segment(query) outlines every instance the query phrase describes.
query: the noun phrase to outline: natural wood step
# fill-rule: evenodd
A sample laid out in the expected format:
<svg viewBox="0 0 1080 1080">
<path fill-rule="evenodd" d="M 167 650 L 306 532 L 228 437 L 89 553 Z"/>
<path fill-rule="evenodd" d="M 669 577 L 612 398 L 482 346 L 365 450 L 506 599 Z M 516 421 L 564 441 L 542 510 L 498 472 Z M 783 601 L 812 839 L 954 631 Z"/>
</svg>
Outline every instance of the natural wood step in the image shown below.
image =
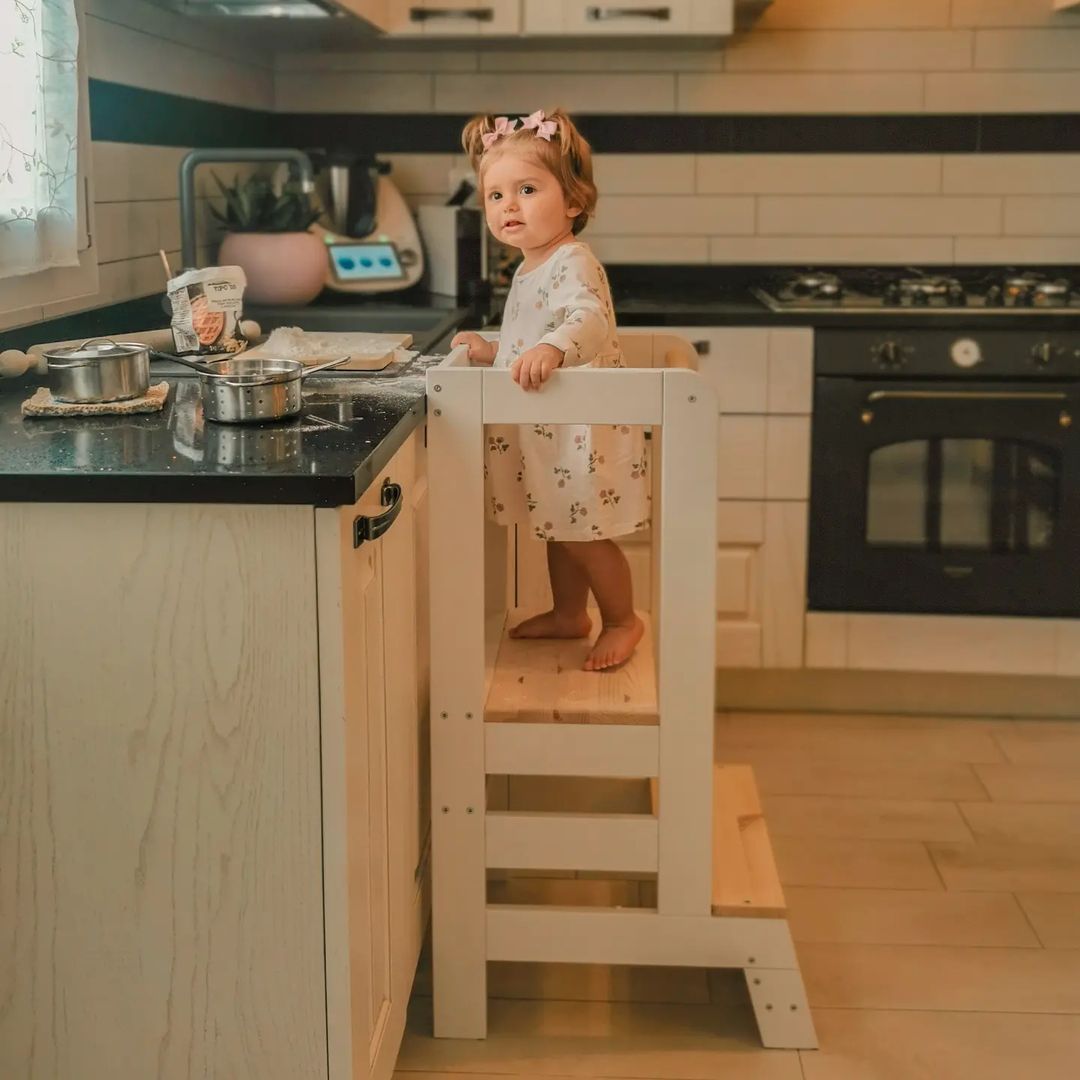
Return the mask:
<svg viewBox="0 0 1080 1080">
<path fill-rule="evenodd" d="M 716 764 L 714 768 L 713 801 L 713 868 L 712 911 L 713 915 L 784 918 L 787 910 L 752 770 L 749 765 Z"/>
<path fill-rule="evenodd" d="M 617 670 L 600 673 L 582 671 L 583 664 L 599 631 L 598 626 L 589 641 L 514 640 L 504 631 L 490 682 L 484 719 L 490 722 L 655 725 L 659 722 L 651 624 L 647 613 L 639 613 L 646 624 L 645 636 L 631 660 Z M 511 612 L 506 626 L 516 625 L 525 615 L 520 612 Z"/>
</svg>

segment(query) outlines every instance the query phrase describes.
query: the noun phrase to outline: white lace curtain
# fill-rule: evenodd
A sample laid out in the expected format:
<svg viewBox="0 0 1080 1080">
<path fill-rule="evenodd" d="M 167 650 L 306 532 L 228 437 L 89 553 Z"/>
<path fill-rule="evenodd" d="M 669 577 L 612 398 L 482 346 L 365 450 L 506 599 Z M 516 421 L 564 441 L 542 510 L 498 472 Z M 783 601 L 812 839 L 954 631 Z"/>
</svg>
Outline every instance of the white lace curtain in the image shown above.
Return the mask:
<svg viewBox="0 0 1080 1080">
<path fill-rule="evenodd" d="M 77 56 L 79 33 L 73 0 L 0 0 L 0 278 L 78 264 L 78 83 Z"/>
</svg>

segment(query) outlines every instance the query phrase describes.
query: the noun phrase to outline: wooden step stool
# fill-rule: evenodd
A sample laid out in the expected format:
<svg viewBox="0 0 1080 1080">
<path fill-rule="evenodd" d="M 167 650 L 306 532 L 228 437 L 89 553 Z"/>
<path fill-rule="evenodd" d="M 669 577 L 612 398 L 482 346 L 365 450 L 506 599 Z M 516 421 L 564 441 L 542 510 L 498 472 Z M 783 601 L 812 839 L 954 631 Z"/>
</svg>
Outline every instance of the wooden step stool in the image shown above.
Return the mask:
<svg viewBox="0 0 1080 1080">
<path fill-rule="evenodd" d="M 432 654 L 433 957 L 435 1036 L 482 1039 L 487 1024 L 487 960 L 738 968 L 744 972 L 764 1046 L 808 1049 L 817 1043 L 751 768 L 714 764 L 716 476 L 717 402 L 711 388 L 692 371 L 664 367 L 666 357 L 689 348 L 672 337 L 624 334 L 658 359 L 656 367 L 614 371 L 560 370 L 540 393 L 524 394 L 503 370 L 469 368 L 464 348 L 428 372 Z M 652 426 L 654 473 L 653 537 L 659 551 L 649 633 L 633 660 L 616 673 L 581 672 L 587 642 L 515 642 L 504 636 L 508 622 L 504 531 L 484 522 L 483 432 L 488 423 L 626 423 Z M 643 778 L 653 785 L 651 813 L 541 813 L 487 809 L 486 790 L 489 776 Z M 656 875 L 656 905 L 645 909 L 487 903 L 488 868 L 510 871 L 578 871 Z"/>
</svg>

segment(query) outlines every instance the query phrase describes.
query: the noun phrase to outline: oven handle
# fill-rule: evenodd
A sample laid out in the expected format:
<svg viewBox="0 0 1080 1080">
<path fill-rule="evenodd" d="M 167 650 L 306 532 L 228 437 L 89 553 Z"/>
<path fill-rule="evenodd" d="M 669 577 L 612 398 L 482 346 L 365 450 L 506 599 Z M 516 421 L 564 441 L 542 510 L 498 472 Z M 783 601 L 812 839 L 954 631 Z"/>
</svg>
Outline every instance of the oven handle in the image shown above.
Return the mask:
<svg viewBox="0 0 1080 1080">
<path fill-rule="evenodd" d="M 1021 401 L 1062 401 L 1067 400 L 1068 395 L 1062 392 L 1035 391 L 1027 392 L 1005 391 L 895 391 L 882 390 L 869 393 L 867 397 L 868 403 L 886 400 L 978 400 Z"/>
</svg>

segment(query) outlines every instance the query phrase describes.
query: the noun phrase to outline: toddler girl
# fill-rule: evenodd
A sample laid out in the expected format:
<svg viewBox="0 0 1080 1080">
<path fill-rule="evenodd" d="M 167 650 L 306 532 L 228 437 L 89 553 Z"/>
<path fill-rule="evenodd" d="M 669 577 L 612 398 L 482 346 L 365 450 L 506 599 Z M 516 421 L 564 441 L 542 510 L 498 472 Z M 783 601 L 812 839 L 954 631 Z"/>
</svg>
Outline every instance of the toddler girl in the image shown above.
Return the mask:
<svg viewBox="0 0 1080 1080">
<path fill-rule="evenodd" d="M 499 341 L 491 343 L 472 331 L 458 334 L 452 344 L 468 346 L 470 361 L 506 367 L 523 390 L 536 391 L 559 367 L 623 368 L 607 277 L 588 245 L 576 239 L 596 207 L 589 146 L 563 111 L 547 117 L 541 110 L 522 120 L 487 116 L 475 117 L 463 130 L 463 144 L 477 173 L 488 227 L 497 239 L 521 250 L 523 257 L 507 297 Z M 525 638 L 585 638 L 592 630 L 586 607 L 590 589 L 599 606 L 604 626 L 584 666 L 598 672 L 626 662 L 642 637 L 643 625 L 634 612 L 629 565 L 613 538 L 635 532 L 648 525 L 650 496 L 646 447 L 642 428 L 622 425 L 491 425 L 486 432 L 485 473 L 489 511 L 498 524 L 523 526 L 545 542 L 554 608 L 519 624 L 510 635 Z"/>
</svg>

